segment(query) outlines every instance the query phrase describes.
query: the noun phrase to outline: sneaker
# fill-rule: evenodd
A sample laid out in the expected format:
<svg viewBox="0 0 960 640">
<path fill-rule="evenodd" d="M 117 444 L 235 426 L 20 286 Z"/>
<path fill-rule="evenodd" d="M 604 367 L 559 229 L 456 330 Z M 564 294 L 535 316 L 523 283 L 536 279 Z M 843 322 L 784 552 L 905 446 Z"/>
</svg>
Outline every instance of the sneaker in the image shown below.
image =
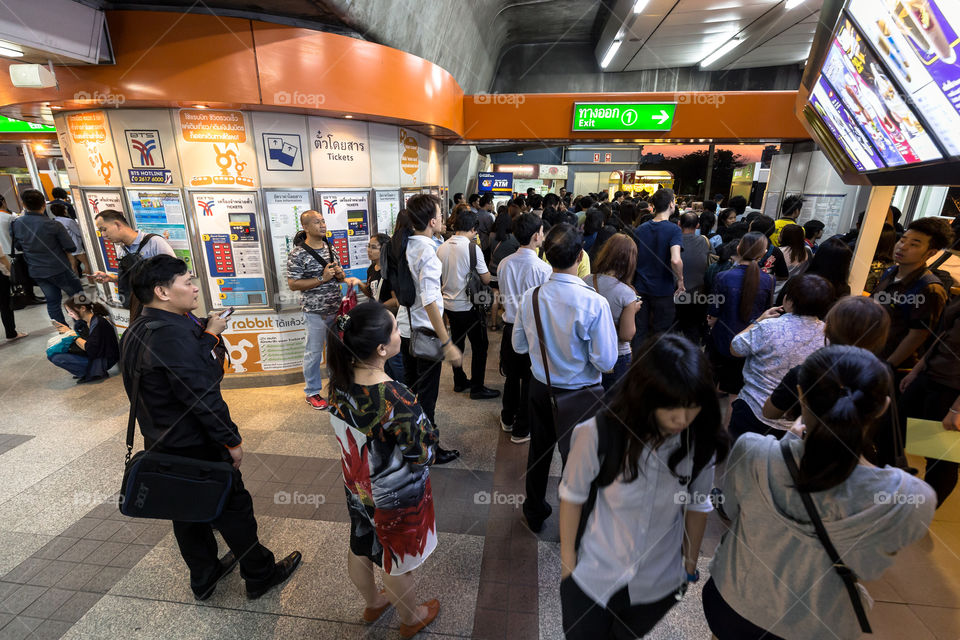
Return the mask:
<svg viewBox="0 0 960 640">
<path fill-rule="evenodd" d="M 502 416 L 499 419 L 501 429 L 505 432 L 512 432 L 513 428 L 513 424 L 505 422 Z"/>
<path fill-rule="evenodd" d="M 328 402 L 319 395 L 321 394 L 314 394 L 305 398 L 306 402 L 313 408 L 317 410 L 327 410 L 329 406 Z"/>
<path fill-rule="evenodd" d="M 512 443 L 521 444 L 530 441 L 531 437 L 529 433 L 525 435 L 512 435 L 510 439 Z"/>
<path fill-rule="evenodd" d="M 264 583 L 259 584 L 252 588 L 248 582 L 246 590 L 247 598 L 251 600 L 258 599 L 274 587 L 286 581 L 299 565 L 302 559 L 302 555 L 299 551 L 295 551 L 276 564 L 273 577 Z"/>
</svg>

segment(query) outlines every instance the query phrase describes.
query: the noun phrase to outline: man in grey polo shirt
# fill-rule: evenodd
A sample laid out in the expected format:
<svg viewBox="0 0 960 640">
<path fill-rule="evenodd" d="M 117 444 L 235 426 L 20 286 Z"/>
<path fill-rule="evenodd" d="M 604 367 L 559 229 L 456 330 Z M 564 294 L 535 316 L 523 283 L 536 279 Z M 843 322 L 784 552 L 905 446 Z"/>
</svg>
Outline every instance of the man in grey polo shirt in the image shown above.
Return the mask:
<svg viewBox="0 0 960 640">
<path fill-rule="evenodd" d="M 169 242 L 162 236 L 135 230 L 130 226 L 122 212 L 110 209 L 98 213 L 95 218 L 96 228 L 104 239 L 117 245 L 119 267 L 117 275 L 101 271 L 94 272 L 93 277 L 100 283 L 112 282 L 117 284 L 121 300 L 125 308 L 130 308 L 130 297 L 129 272 L 135 263 L 162 254 L 178 257 Z"/>
</svg>

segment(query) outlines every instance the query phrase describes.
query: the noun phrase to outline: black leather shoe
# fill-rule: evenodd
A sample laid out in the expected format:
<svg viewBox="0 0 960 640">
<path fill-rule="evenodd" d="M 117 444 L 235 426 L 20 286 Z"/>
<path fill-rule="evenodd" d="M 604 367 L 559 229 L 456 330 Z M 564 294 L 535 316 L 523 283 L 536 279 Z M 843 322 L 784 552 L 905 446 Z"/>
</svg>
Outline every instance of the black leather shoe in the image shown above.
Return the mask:
<svg viewBox="0 0 960 640">
<path fill-rule="evenodd" d="M 435 458 L 435 464 L 446 464 L 460 458 L 460 452 L 457 450 L 447 450 L 438 446 Z"/>
<path fill-rule="evenodd" d="M 552 513 L 552 508 L 549 504 L 544 503 L 547 508 L 546 513 L 538 517 L 532 516 L 524 511 L 524 517 L 530 530 L 534 533 L 540 533 L 543 527 L 544 522 L 549 518 Z"/>
<path fill-rule="evenodd" d="M 481 400 L 497 398 L 501 395 L 500 391 L 485 387 L 481 387 L 480 389 L 471 391 L 470 398 L 476 400 Z"/>
<path fill-rule="evenodd" d="M 248 582 L 247 589 L 247 598 L 252 600 L 260 598 L 275 586 L 281 584 L 287 580 L 301 563 L 302 555 L 300 551 L 295 551 L 276 564 L 273 578 L 252 590 Z"/>
<path fill-rule="evenodd" d="M 201 601 L 207 600 L 214 592 L 217 584 L 221 579 L 233 571 L 238 563 L 232 551 L 228 551 L 219 561 L 220 567 L 216 577 L 207 585 L 199 589 L 192 589 L 196 600 Z"/>
<path fill-rule="evenodd" d="M 469 391 L 471 388 L 471 380 L 466 380 L 463 384 L 459 384 L 455 383 L 454 388 L 454 392 L 460 393 L 465 391 Z"/>
</svg>

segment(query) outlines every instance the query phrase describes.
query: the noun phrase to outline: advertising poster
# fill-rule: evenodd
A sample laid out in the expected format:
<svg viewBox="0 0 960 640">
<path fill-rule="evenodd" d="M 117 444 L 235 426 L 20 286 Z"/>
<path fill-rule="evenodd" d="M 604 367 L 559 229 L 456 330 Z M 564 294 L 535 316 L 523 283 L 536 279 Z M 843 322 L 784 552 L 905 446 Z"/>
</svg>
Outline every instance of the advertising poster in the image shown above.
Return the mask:
<svg viewBox="0 0 960 640">
<path fill-rule="evenodd" d="M 510 194 L 513 190 L 513 173 L 478 172 L 478 192 L 483 193 L 505 193 Z"/>
<path fill-rule="evenodd" d="M 852 0 L 848 8 L 876 55 L 884 62 L 890 78 L 880 69 L 873 70 L 882 93 L 892 97 L 897 93 L 892 84 L 897 83 L 912 99 L 917 111 L 923 114 L 932 129 L 931 133 L 941 141 L 951 155 L 960 155 L 960 64 L 956 55 L 957 29 L 960 25 L 960 7 L 954 2 L 905 3 L 901 10 L 893 12 L 891 3 L 872 0 Z M 953 12 L 952 20 L 944 14 Z"/>
<path fill-rule="evenodd" d="M 131 213 L 137 229 L 146 233 L 152 233 L 162 236 L 168 241 L 178 257 L 185 261 L 190 272 L 197 273 L 190 246 L 189 236 L 186 225 L 184 207 L 179 191 L 173 190 L 166 191 L 160 190 L 128 189 L 128 195 Z"/>
<path fill-rule="evenodd" d="M 143 187 L 152 185 L 169 187 L 181 185 L 181 178 L 173 130 L 169 110 L 113 110 L 108 115 L 118 155 L 120 179 L 125 186 Z"/>
<path fill-rule="evenodd" d="M 341 265 L 348 276 L 366 279 L 366 268 L 370 265 L 366 250 L 370 235 L 368 192 L 335 192 L 318 190 L 318 199 L 327 227 L 327 235 L 338 254 Z"/>
<path fill-rule="evenodd" d="M 371 155 L 366 123 L 361 121 L 315 117 L 308 117 L 310 141 L 310 162 L 314 185 L 320 187 L 369 187 L 371 179 Z"/>
<path fill-rule="evenodd" d="M 247 306 L 262 306 L 268 304 L 264 269 L 257 218 L 256 193 L 248 192 L 231 194 L 192 192 L 191 196 L 202 245 L 207 278 L 214 307 Z"/>
<path fill-rule="evenodd" d="M 258 186 L 257 161 L 252 132 L 245 114 L 239 111 L 199 109 L 181 109 L 177 114 L 178 137 L 177 142 L 185 182 L 188 187 L 227 188 L 254 188 Z"/>
<path fill-rule="evenodd" d="M 123 205 L 122 194 L 118 191 L 96 191 L 84 190 L 84 203 L 87 209 L 91 223 L 100 211 L 111 209 L 123 212 L 129 218 L 128 213 Z M 116 247 L 113 243 L 107 241 L 94 229 L 100 247 L 102 262 L 105 271 L 112 273 L 118 273 L 118 259 Z"/>
<path fill-rule="evenodd" d="M 55 115 L 54 119 L 57 136 L 68 178 L 71 185 L 78 185 L 80 182 L 74 157 L 74 151 L 73 146 L 70 142 L 68 128 L 66 124 L 66 117 L 62 115 Z M 75 201 L 80 202 L 76 198 Z"/>
<path fill-rule="evenodd" d="M 377 232 L 392 235 L 396 223 L 396 219 L 400 209 L 400 194 L 398 190 L 377 190 L 376 194 L 377 226 Z"/>
<path fill-rule="evenodd" d="M 418 187 L 422 184 L 420 175 L 421 167 L 421 144 L 418 136 L 415 132 L 399 127 L 398 132 L 399 142 L 401 187 Z"/>
<path fill-rule="evenodd" d="M 307 147 L 308 138 L 306 117 L 301 115 L 261 112 L 253 112 L 251 115 L 254 131 L 261 185 L 265 187 L 302 187 L 310 184 L 311 179 Z"/>
<path fill-rule="evenodd" d="M 823 71 L 846 106 L 855 117 L 859 125 L 870 137 L 888 166 L 899 166 L 943 158 L 920 122 L 916 114 L 907 104 L 902 94 L 885 79 L 874 74 L 882 68 L 850 21 L 844 21 L 827 55 Z"/>
<path fill-rule="evenodd" d="M 831 131 L 855 166 L 859 171 L 879 169 L 884 166 L 881 160 L 861 129 L 856 124 L 852 116 L 822 75 L 820 76 L 810 96 L 809 101 Z"/>
<path fill-rule="evenodd" d="M 121 182 L 118 173 L 118 162 L 114 152 L 113 141 L 106 115 L 102 110 L 71 114 L 66 116 L 67 130 L 71 144 L 74 164 L 75 163 L 80 184 L 91 186 L 104 186 L 119 187 Z"/>
<path fill-rule="evenodd" d="M 287 284 L 287 258 L 294 246 L 293 241 L 295 235 L 301 229 L 300 216 L 303 212 L 311 209 L 310 196 L 309 191 L 267 191 L 264 193 L 266 204 L 266 216 L 269 221 L 270 231 L 273 242 L 272 248 L 274 261 L 277 270 L 276 277 L 278 297 L 281 304 L 298 304 L 299 294 L 290 290 Z"/>
<path fill-rule="evenodd" d="M 371 185 L 375 188 L 396 188 L 400 186 L 400 175 L 401 171 L 400 160 L 400 150 L 398 136 L 398 128 L 392 125 L 370 122 L 368 128 L 371 147 L 371 158 L 372 180 Z"/>
<path fill-rule="evenodd" d="M 245 315 L 237 315 L 228 323 L 227 328 L 221 335 L 230 357 L 229 373 L 264 372 L 302 368 L 305 339 L 305 323 L 302 313 L 298 311 L 291 313 L 272 313 Z"/>
</svg>

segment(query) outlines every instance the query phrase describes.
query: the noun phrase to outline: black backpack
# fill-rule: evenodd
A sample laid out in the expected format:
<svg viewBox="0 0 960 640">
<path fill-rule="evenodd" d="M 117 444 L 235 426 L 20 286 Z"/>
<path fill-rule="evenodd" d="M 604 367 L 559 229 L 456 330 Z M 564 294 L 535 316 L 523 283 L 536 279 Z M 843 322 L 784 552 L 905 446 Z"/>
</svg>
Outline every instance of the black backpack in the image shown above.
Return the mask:
<svg viewBox="0 0 960 640">
<path fill-rule="evenodd" d="M 399 244 L 395 237 L 381 254 L 381 275 L 389 284 L 396 296 L 400 306 L 411 307 L 416 303 L 417 294 L 415 282 L 406 259 L 406 254 L 409 237 L 406 233 L 398 232 L 402 234 Z"/>
<path fill-rule="evenodd" d="M 158 236 L 151 233 L 145 235 L 140 243 L 136 252 L 127 252 L 118 262 L 118 289 L 121 302 L 125 308 L 131 309 L 130 283 L 131 275 L 135 267 L 145 259 L 140 254 L 142 250 L 151 239 Z"/>
</svg>

